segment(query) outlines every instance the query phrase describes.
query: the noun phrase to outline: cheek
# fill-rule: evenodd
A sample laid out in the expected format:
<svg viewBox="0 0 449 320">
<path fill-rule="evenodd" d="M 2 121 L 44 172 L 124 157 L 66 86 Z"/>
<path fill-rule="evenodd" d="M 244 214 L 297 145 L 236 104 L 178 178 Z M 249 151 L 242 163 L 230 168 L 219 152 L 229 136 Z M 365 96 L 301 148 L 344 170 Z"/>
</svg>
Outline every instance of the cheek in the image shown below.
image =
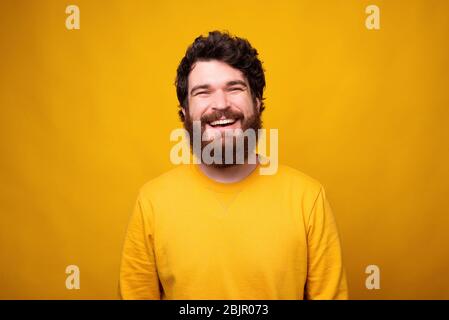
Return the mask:
<svg viewBox="0 0 449 320">
<path fill-rule="evenodd" d="M 252 115 L 254 113 L 254 109 L 253 102 L 250 96 L 244 95 L 236 95 L 231 98 L 232 103 L 240 109 L 244 114 L 246 116 Z"/>
<path fill-rule="evenodd" d="M 206 110 L 208 105 L 205 100 L 202 100 L 200 101 L 196 99 L 189 101 L 189 111 L 190 117 L 194 120 L 195 120 L 199 119 L 204 112 Z"/>
</svg>

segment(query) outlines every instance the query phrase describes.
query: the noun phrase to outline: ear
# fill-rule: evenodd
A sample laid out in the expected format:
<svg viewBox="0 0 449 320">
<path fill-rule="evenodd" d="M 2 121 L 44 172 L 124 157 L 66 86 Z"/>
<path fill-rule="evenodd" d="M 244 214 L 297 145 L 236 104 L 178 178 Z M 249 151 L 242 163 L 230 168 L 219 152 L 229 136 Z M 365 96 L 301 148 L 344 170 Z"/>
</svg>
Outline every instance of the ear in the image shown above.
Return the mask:
<svg viewBox="0 0 449 320">
<path fill-rule="evenodd" d="M 259 98 L 256 98 L 256 107 L 259 114 L 260 112 L 261 102 Z"/>
<path fill-rule="evenodd" d="M 181 111 L 182 111 L 184 118 L 185 116 L 185 107 L 181 107 Z"/>
</svg>

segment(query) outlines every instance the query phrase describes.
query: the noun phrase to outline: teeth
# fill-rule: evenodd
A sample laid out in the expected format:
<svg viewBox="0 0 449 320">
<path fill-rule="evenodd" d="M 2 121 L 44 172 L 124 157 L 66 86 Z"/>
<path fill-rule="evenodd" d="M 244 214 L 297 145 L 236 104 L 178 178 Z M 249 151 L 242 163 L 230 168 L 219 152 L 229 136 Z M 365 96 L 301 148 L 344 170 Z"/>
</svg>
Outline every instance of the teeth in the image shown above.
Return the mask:
<svg viewBox="0 0 449 320">
<path fill-rule="evenodd" d="M 230 124 L 235 122 L 235 119 L 222 119 L 224 120 L 219 120 L 211 122 L 210 124 L 211 126 L 220 125 L 225 125 Z"/>
</svg>

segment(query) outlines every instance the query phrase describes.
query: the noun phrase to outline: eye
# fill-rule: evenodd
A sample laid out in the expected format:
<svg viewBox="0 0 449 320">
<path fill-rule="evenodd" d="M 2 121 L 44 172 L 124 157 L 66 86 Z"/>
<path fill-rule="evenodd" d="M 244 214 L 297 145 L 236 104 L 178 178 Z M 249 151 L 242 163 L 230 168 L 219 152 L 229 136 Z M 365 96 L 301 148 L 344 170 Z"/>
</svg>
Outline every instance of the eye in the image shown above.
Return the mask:
<svg viewBox="0 0 449 320">
<path fill-rule="evenodd" d="M 195 95 L 195 96 L 200 95 L 204 96 L 205 95 L 209 94 L 209 91 L 199 91 L 201 92 L 197 92 Z"/>
<path fill-rule="evenodd" d="M 243 88 L 239 87 L 233 87 L 229 89 L 229 91 L 234 92 L 243 91 Z"/>
</svg>

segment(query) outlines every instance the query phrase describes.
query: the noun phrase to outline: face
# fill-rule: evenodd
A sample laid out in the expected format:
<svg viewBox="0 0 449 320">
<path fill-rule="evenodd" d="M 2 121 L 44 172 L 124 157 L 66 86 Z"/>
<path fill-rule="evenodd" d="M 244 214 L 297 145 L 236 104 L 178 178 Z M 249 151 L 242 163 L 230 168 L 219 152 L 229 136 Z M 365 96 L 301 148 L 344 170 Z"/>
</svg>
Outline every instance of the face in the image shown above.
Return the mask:
<svg viewBox="0 0 449 320">
<path fill-rule="evenodd" d="M 260 127 L 260 102 L 256 99 L 255 104 L 252 97 L 249 84 L 246 78 L 240 70 L 234 68 L 223 62 L 215 60 L 208 61 L 198 61 L 194 66 L 188 77 L 188 109 L 181 109 L 185 117 L 185 127 L 193 137 L 192 123 L 196 120 L 201 120 L 201 133 L 208 132 L 207 136 L 212 137 L 220 136 L 224 138 L 226 129 L 240 129 L 245 130 L 251 128 L 257 131 Z M 209 143 L 209 141 L 202 142 L 202 148 Z"/>
</svg>

